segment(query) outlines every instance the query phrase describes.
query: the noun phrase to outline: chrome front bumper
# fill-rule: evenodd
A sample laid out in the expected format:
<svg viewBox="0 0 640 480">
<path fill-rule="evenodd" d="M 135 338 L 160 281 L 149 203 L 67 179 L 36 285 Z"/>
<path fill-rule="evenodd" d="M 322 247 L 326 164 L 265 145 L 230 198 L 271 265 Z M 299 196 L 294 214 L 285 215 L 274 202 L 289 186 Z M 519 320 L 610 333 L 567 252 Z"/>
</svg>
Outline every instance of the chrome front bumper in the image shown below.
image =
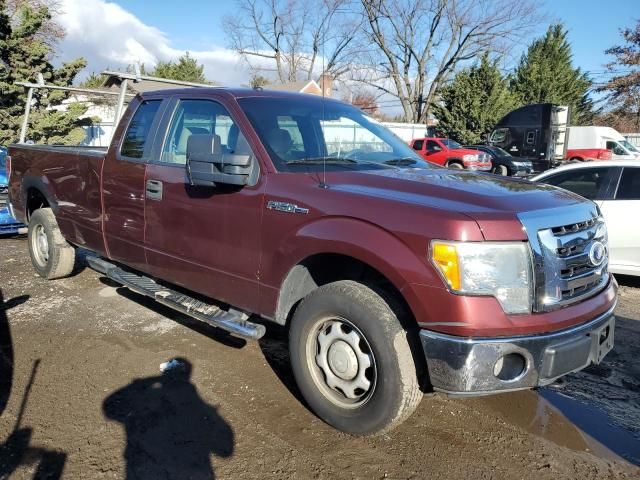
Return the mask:
<svg viewBox="0 0 640 480">
<path fill-rule="evenodd" d="M 564 375 L 578 371 L 593 363 L 598 364 L 613 347 L 615 322 L 613 308 L 591 321 L 562 331 L 532 336 L 489 338 L 471 338 L 451 336 L 426 330 L 419 332 L 428 367 L 431 384 L 435 390 L 457 395 L 480 395 L 526 389 L 547 385 Z"/>
</svg>

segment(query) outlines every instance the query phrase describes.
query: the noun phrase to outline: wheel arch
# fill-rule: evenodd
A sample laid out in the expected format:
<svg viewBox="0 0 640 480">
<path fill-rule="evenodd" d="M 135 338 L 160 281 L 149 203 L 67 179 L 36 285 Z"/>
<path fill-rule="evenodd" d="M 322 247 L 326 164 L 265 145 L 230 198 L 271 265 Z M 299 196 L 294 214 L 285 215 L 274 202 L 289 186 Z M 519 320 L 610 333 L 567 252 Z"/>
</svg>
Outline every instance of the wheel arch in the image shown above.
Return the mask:
<svg viewBox="0 0 640 480">
<path fill-rule="evenodd" d="M 52 209 L 55 215 L 58 209 L 58 204 L 54 197 L 51 193 L 45 182 L 41 177 L 25 176 L 22 182 L 22 197 L 24 201 L 23 205 L 24 209 L 24 215 L 27 222 L 35 210 L 39 208 L 44 208 L 48 207 Z"/>
<path fill-rule="evenodd" d="M 421 245 L 411 247 L 393 233 L 386 230 L 377 225 L 357 219 L 341 217 L 331 217 L 310 223 L 281 241 L 280 248 L 265 268 L 272 272 L 269 283 L 275 294 L 267 300 L 266 310 L 273 312 L 271 317 L 277 324 L 286 325 L 298 302 L 317 287 L 333 281 L 344 280 L 364 281 L 391 294 L 389 300 L 397 299 L 397 303 L 407 307 L 412 316 L 423 310 L 421 306 L 413 304 L 417 301 L 403 292 L 410 283 L 440 285 L 441 279 L 428 261 L 428 243 L 423 244 L 424 253 L 422 257 L 414 251 Z"/>
</svg>

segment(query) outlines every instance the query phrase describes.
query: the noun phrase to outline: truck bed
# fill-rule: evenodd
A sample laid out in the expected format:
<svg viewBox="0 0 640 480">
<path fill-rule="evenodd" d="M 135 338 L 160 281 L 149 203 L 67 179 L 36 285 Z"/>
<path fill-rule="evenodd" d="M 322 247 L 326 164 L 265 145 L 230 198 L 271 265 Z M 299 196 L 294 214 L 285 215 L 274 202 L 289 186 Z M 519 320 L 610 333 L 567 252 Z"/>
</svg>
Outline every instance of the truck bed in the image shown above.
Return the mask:
<svg viewBox="0 0 640 480">
<path fill-rule="evenodd" d="M 62 232 L 67 240 L 77 245 L 99 252 L 104 252 L 104 243 L 102 233 L 101 176 L 102 167 L 108 150 L 104 147 L 92 147 L 45 145 L 19 145 L 10 145 L 8 153 L 12 157 L 10 195 L 17 219 L 27 224 L 30 211 L 39 207 L 42 203 L 35 193 L 45 196 L 46 202 L 53 209 Z"/>
</svg>

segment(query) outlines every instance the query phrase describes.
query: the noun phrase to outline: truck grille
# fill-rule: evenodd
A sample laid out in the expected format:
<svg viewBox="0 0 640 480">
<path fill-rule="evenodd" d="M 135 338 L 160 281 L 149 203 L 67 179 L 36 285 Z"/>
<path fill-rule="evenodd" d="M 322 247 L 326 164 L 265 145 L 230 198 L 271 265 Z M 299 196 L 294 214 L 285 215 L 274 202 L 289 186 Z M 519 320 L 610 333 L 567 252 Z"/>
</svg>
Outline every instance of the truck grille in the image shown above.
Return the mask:
<svg viewBox="0 0 640 480">
<path fill-rule="evenodd" d="M 535 311 L 546 311 L 572 304 L 596 293 L 606 285 L 609 279 L 608 268 L 608 248 L 606 226 L 594 204 L 579 215 L 575 207 L 569 213 L 561 212 L 557 216 L 550 210 L 546 223 L 541 215 L 529 219 L 521 218 L 529 236 L 534 258 Z M 554 224 L 548 225 L 556 218 Z"/>
<path fill-rule="evenodd" d="M 0 186 L 0 207 L 4 207 L 7 205 L 8 201 L 8 187 L 6 186 Z"/>
</svg>

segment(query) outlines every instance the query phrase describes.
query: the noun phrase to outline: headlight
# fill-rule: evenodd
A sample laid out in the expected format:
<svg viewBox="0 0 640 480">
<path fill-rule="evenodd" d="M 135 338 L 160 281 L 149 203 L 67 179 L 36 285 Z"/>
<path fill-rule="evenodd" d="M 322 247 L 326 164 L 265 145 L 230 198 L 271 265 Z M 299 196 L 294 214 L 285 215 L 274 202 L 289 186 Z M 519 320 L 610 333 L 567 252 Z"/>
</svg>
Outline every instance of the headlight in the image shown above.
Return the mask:
<svg viewBox="0 0 640 480">
<path fill-rule="evenodd" d="M 463 161 L 467 161 L 469 162 L 478 160 L 478 156 L 473 154 L 467 154 L 463 155 Z"/>
<path fill-rule="evenodd" d="M 452 291 L 463 295 L 494 296 L 499 302 L 506 314 L 530 313 L 532 298 L 532 283 L 531 260 L 528 244 L 521 242 L 456 242 L 433 240 L 431 244 L 430 254 L 432 262 Z"/>
</svg>

